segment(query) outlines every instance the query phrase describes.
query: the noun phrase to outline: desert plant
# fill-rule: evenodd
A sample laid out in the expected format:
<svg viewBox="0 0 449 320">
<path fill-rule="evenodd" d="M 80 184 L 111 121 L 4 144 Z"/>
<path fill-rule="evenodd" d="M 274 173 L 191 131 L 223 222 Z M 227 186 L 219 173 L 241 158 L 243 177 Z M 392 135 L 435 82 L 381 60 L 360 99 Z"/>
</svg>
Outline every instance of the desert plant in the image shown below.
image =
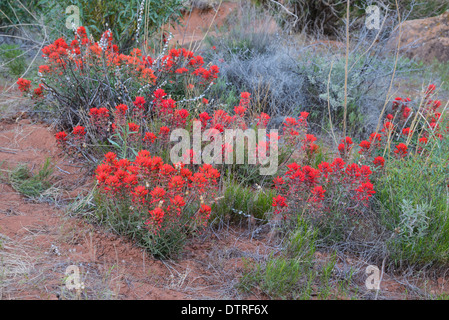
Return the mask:
<svg viewBox="0 0 449 320">
<path fill-rule="evenodd" d="M 0 56 L 2 64 L 7 68 L 9 75 L 16 78 L 20 76 L 24 73 L 26 66 L 26 60 L 24 55 L 24 51 L 19 48 L 18 45 L 12 45 L 2 44 L 0 47 Z"/>
<path fill-rule="evenodd" d="M 203 93 L 211 86 L 219 71 L 213 64 L 206 69 L 203 57 L 194 55 L 190 50 L 172 48 L 166 55 L 167 45 L 161 55 L 154 59 L 148 56 L 143 56 L 139 49 L 134 49 L 130 55 L 118 54 L 118 48 L 113 42 L 110 30 L 104 33 L 100 42 L 93 42 L 88 38 L 84 27 L 80 27 L 75 33 L 75 39 L 68 45 L 62 37 L 42 50 L 47 62 L 39 67 L 41 79 L 38 87 L 32 90 L 30 80 L 20 78 L 18 82 L 19 89 L 38 103 L 45 102 L 54 109 L 59 127 L 70 130 L 80 125 L 84 127 L 79 133 L 83 135 L 84 142 L 104 145 L 105 132 L 112 133 L 112 128 L 108 128 L 108 123 L 103 123 L 104 134 L 97 135 L 99 117 L 106 120 L 113 111 L 110 107 L 119 106 L 115 112 L 125 117 L 129 113 L 138 118 L 138 125 L 144 127 L 154 110 L 166 109 L 171 112 L 176 103 L 172 97 L 185 104 L 197 101 L 202 97 L 200 93 L 192 98 L 192 87 Z M 91 127 L 84 130 L 90 120 L 95 120 Z M 171 92 L 171 97 L 167 96 L 162 87 Z M 98 115 L 97 110 L 108 111 Z M 154 105 L 158 103 L 168 104 L 163 106 Z M 150 95 L 157 93 L 162 96 Z M 130 109 L 127 113 L 128 105 Z"/>
<path fill-rule="evenodd" d="M 238 221 L 250 217 L 254 217 L 260 222 L 266 222 L 268 219 L 268 214 L 272 208 L 272 201 L 275 191 L 267 188 L 259 188 L 255 191 L 251 188 L 234 183 L 231 183 L 225 186 L 222 198 L 213 205 L 212 210 L 212 218 L 225 220 Z"/>
<path fill-rule="evenodd" d="M 12 31 L 13 27 L 10 25 L 20 24 L 24 24 L 33 22 L 34 18 L 30 13 L 36 11 L 39 7 L 39 0 L 5 0 L 0 3 L 0 26 L 5 27 L 6 31 Z M 11 27 L 6 27 L 9 25 Z"/>
<path fill-rule="evenodd" d="M 362 135 L 373 131 L 381 112 L 394 70 L 395 79 L 400 79 L 401 75 L 417 68 L 412 61 L 401 59 L 396 63 L 384 46 L 396 24 L 394 12 L 382 24 L 380 30 L 369 30 L 363 26 L 350 33 L 349 45 L 348 68 L 343 49 L 345 40 L 342 35 L 334 43 L 320 37 L 316 40 L 299 39 L 286 36 L 282 31 L 271 32 L 267 21 L 262 29 L 253 26 L 268 13 L 243 6 L 241 20 L 229 25 L 229 30 L 209 39 L 210 43 L 216 48 L 205 53 L 219 66 L 222 80 L 231 91 L 249 91 L 253 98 L 252 106 L 255 110 L 268 113 L 274 118 L 279 117 L 278 125 L 282 123 L 282 118 L 289 115 L 297 116 L 301 110 L 309 112 L 311 124 L 315 130 L 330 130 L 330 126 L 340 131 L 346 120 L 350 135 Z M 223 95 L 224 89 L 217 87 L 210 92 L 218 100 L 228 97 Z M 348 69 L 348 80 L 345 84 L 345 69 Z"/>
<path fill-rule="evenodd" d="M 242 290 L 246 292 L 256 291 L 261 292 L 272 299 L 310 299 L 313 294 L 321 299 L 326 299 L 332 296 L 329 284 L 335 264 L 335 258 L 331 258 L 328 262 L 320 265 L 314 261 L 314 255 L 316 251 L 317 231 L 302 219 L 298 218 L 295 224 L 296 226 L 289 234 L 286 240 L 283 250 L 277 255 L 271 255 L 265 260 L 255 264 L 247 260 L 243 277 L 240 280 L 238 287 Z"/>
<path fill-rule="evenodd" d="M 134 161 L 126 159 L 117 159 L 116 154 L 110 152 L 106 154 L 103 163 L 96 168 L 96 177 L 98 184 L 97 205 L 99 209 L 97 213 L 99 219 L 110 225 L 116 232 L 131 237 L 147 249 L 155 256 L 163 258 L 174 257 L 180 252 L 187 235 L 196 231 L 207 225 L 211 210 L 211 204 L 214 200 L 219 172 L 207 164 L 201 166 L 197 172 L 193 172 L 182 164 L 171 165 L 164 163 L 160 157 L 153 156 L 146 150 L 141 150 Z"/>
<path fill-rule="evenodd" d="M 119 1 L 103 0 L 96 1 L 82 0 L 64 0 L 60 1 L 50 0 L 38 0 L 12 1 L 8 0 L 0 3 L 0 24 L 4 25 L 14 32 L 18 31 L 17 25 L 25 24 L 43 23 L 47 30 L 49 39 L 53 40 L 62 37 L 70 36 L 72 29 L 70 15 L 78 15 L 79 21 L 75 21 L 86 27 L 88 35 L 99 39 L 104 31 L 110 29 L 123 52 L 127 52 L 135 44 L 137 39 L 146 33 L 146 36 L 154 34 L 160 27 L 170 22 L 177 23 L 183 7 L 182 1 L 178 0 L 161 1 L 157 0 L 148 1 L 144 0 Z M 43 18 L 40 22 L 38 17 Z"/>
<path fill-rule="evenodd" d="M 35 199 L 42 195 L 45 191 L 51 187 L 53 178 L 52 175 L 53 170 L 51 166 L 50 158 L 47 158 L 43 166 L 37 173 L 33 175 L 30 171 L 27 165 L 23 164 L 18 165 L 16 168 L 9 173 L 9 181 L 14 189 L 27 197 Z"/>
<path fill-rule="evenodd" d="M 420 266 L 438 266 L 448 262 L 449 244 L 449 215 L 447 198 L 448 170 L 446 162 L 437 157 L 426 160 L 419 156 L 412 156 L 408 158 L 387 162 L 385 173 L 379 178 L 376 184 L 376 196 L 382 203 L 385 208 L 382 218 L 383 223 L 387 226 L 393 236 L 388 243 L 392 259 L 396 265 L 401 266 L 416 264 Z"/>
</svg>

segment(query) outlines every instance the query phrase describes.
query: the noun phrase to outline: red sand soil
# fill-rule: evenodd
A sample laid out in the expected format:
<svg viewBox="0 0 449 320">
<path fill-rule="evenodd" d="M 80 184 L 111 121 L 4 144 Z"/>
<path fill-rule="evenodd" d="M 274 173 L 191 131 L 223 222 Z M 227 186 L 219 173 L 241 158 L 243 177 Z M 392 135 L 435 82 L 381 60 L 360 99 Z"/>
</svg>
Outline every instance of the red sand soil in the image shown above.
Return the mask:
<svg viewBox="0 0 449 320">
<path fill-rule="evenodd" d="M 184 13 L 179 26 L 166 28 L 173 34 L 172 44 L 177 44 L 186 47 L 197 43 L 201 43 L 205 36 L 216 36 L 217 32 L 216 31 L 228 23 L 232 23 L 232 18 L 241 14 L 241 5 L 237 2 L 222 2 L 221 4 L 210 10 L 202 10 L 195 8 Z M 268 24 L 266 22 L 261 24 L 257 19 L 252 26 L 253 30 L 260 32 L 264 32 L 268 31 L 273 33 L 279 31 L 276 22 L 272 18 Z"/>
<path fill-rule="evenodd" d="M 220 6 L 212 10 L 202 10 L 194 9 L 185 13 L 181 21 L 182 26 L 170 27 L 169 30 L 173 35 L 172 42 L 182 45 L 202 40 L 209 29 L 209 34 L 215 34 L 214 30 L 221 27 L 225 23 L 228 16 L 234 12 L 238 7 L 238 3 L 224 2 Z"/>
</svg>

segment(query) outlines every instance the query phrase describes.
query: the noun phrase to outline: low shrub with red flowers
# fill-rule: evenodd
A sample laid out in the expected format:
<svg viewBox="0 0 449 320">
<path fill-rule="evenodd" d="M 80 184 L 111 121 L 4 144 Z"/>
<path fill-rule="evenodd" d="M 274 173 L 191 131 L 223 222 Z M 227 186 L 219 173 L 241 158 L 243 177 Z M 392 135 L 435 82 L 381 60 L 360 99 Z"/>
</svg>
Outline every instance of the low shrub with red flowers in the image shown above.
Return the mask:
<svg viewBox="0 0 449 320">
<path fill-rule="evenodd" d="M 203 98 L 201 94 L 213 84 L 219 73 L 218 66 L 207 64 L 201 56 L 183 48 L 171 48 L 164 46 L 160 54 L 156 56 L 145 55 L 140 49 L 134 48 L 127 54 L 120 53 L 113 40 L 111 31 L 105 31 L 97 43 L 87 36 L 86 29 L 81 26 L 74 33 L 74 38 L 70 41 L 62 37 L 41 49 L 45 63 L 39 67 L 40 80 L 37 88 L 33 90 L 31 80 L 19 78 L 17 82 L 20 91 L 33 97 L 56 102 L 58 124 L 67 131 L 78 125 L 86 126 L 90 116 L 94 129 L 104 129 L 106 120 L 116 110 L 111 110 L 111 106 L 128 105 L 128 113 L 134 113 L 135 117 L 143 120 L 154 107 L 168 110 L 174 106 L 170 104 L 170 97 L 165 98 L 167 106 L 154 105 L 159 102 L 158 97 L 154 100 L 148 95 L 160 88 L 169 92 L 172 97 L 178 100 L 192 99 L 186 88 L 188 84 L 193 86 L 198 96 L 192 97 L 195 101 Z M 91 135 L 94 130 L 88 130 L 87 135 Z"/>
<path fill-rule="evenodd" d="M 148 248 L 153 254 L 166 258 L 179 252 L 183 247 L 179 242 L 187 234 L 203 230 L 209 220 L 211 212 L 211 206 L 216 196 L 220 173 L 210 165 L 205 164 L 193 171 L 183 164 L 170 165 L 166 163 L 158 156 L 152 156 L 148 150 L 141 150 L 133 161 L 125 158 L 119 159 L 115 153 L 109 152 L 104 156 L 104 160 L 97 168 L 95 172 L 99 197 L 99 204 L 104 208 L 103 213 L 105 218 L 109 221 L 127 221 L 126 226 L 131 229 L 122 231 L 138 234 L 141 244 Z M 178 245 L 172 245 L 174 240 Z M 134 220 L 134 224 L 129 223 Z"/>
<path fill-rule="evenodd" d="M 374 187 L 370 179 L 372 172 L 370 167 L 365 165 L 359 165 L 355 163 L 347 163 L 341 158 L 336 158 L 331 162 L 322 162 L 315 168 L 307 165 L 302 166 L 295 162 L 288 165 L 288 171 L 281 177 L 274 178 L 274 182 L 278 195 L 273 201 L 273 206 L 275 209 L 275 213 L 282 214 L 284 218 L 288 218 L 290 215 L 305 211 L 307 215 L 326 218 L 338 209 L 343 210 L 349 215 L 356 216 L 361 214 L 369 204 L 369 200 L 375 192 Z"/>
<path fill-rule="evenodd" d="M 435 89 L 431 84 L 425 94 L 424 104 L 414 108 L 411 98 L 397 98 L 393 101 L 391 113 L 386 114 L 385 119 L 381 124 L 379 132 L 373 132 L 367 139 L 357 143 L 350 137 L 343 138 L 337 146 L 339 157 L 334 158 L 330 161 L 322 161 L 318 163 L 295 161 L 289 164 L 286 172 L 273 180 L 278 195 L 273 200 L 274 213 L 282 215 L 285 219 L 301 214 L 321 220 L 332 219 L 337 213 L 352 217 L 361 218 L 370 211 L 371 201 L 376 193 L 375 188 L 376 181 L 383 178 L 383 172 L 387 162 L 404 161 L 412 156 L 421 156 L 426 157 L 431 151 L 430 141 L 438 143 L 447 137 L 448 128 L 444 128 L 444 123 L 439 109 L 441 102 L 431 99 L 431 95 Z M 305 132 L 306 127 L 298 128 L 299 121 L 292 118 L 287 118 L 284 127 L 284 133 L 288 133 L 287 144 L 297 146 L 296 140 L 302 130 L 305 137 L 302 150 L 310 150 L 310 145 L 315 139 Z"/>
<path fill-rule="evenodd" d="M 215 165 L 194 163 L 193 159 L 198 155 L 191 149 L 183 156 L 190 157 L 190 162 L 170 164 L 171 134 L 177 129 L 194 130 L 194 123 L 201 125 L 201 131 L 211 135 L 224 133 L 226 129 L 264 129 L 270 126 L 271 116 L 262 112 L 258 114 L 252 109 L 250 92 L 241 92 L 239 104 L 231 108 L 217 108 L 204 95 L 220 73 L 216 66 L 207 64 L 202 57 L 182 48 L 170 48 L 157 57 L 146 56 L 138 49 L 134 49 L 127 55 L 119 53 L 107 31 L 98 43 L 88 39 L 82 26 L 76 32 L 73 41 L 68 45 L 62 37 L 42 50 L 47 64 L 40 67 L 41 83 L 33 91 L 30 80 L 21 79 L 17 81 L 20 91 L 39 99 L 45 98 L 48 94 L 59 103 L 62 126 L 67 129 L 56 134 L 57 143 L 68 153 L 81 154 L 96 165 L 98 215 L 112 224 L 115 230 L 130 235 L 157 256 L 170 257 L 180 251 L 187 235 L 204 229 L 210 218 L 212 205 L 218 195 L 218 187 L 224 174 L 248 184 L 258 183 L 261 178 L 257 169 L 264 165 L 263 160 L 270 155 L 273 138 L 279 145 L 279 173 L 267 180 L 272 180 L 277 193 L 272 202 L 273 212 L 290 221 L 300 213 L 322 222 L 342 215 L 348 220 L 358 221 L 369 215 L 373 198 L 376 194 L 376 183 L 390 161 L 405 162 L 413 155 L 426 156 L 431 152 L 432 143 L 444 140 L 449 129 L 442 123 L 441 101 L 432 99 L 436 86 L 430 85 L 424 93 L 424 102 L 416 106 L 410 98 L 397 97 L 375 131 L 360 141 L 348 136 L 341 137 L 332 156 L 324 155 L 315 136 L 309 132 L 308 111 L 286 117 L 281 126 L 281 135 L 269 131 L 266 137 L 259 137 L 255 150 L 257 160 L 251 169 L 246 165 L 240 166 L 235 159 L 225 159 L 224 155 L 232 154 L 237 138 L 220 142 L 222 161 Z M 201 149 L 210 141 L 201 140 Z M 90 147 L 97 148 L 95 154 Z M 100 156 L 104 160 L 98 165 Z"/>
</svg>

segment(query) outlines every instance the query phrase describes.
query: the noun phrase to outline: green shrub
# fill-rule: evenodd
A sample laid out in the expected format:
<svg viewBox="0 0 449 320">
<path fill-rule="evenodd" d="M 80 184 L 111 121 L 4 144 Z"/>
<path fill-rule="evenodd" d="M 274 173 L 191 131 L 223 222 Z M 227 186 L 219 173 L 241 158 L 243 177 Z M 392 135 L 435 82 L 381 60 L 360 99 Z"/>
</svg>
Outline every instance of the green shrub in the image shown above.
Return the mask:
<svg viewBox="0 0 449 320">
<path fill-rule="evenodd" d="M 80 24 L 86 27 L 94 39 L 99 39 L 105 30 L 110 28 L 121 49 L 124 53 L 135 44 L 136 32 L 141 36 L 146 33 L 146 39 L 162 26 L 169 22 L 176 23 L 181 15 L 182 0 L 114 0 L 27 0 L 23 1 L 24 7 L 17 1 L 1 1 L 0 8 L 0 24 L 9 25 L 28 23 L 38 23 L 35 17 L 43 17 L 43 22 L 47 28 L 49 39 L 54 40 L 60 37 L 68 36 L 73 34 L 72 29 L 66 27 L 66 22 L 70 20 L 69 15 L 74 15 L 74 11 L 66 12 L 67 8 L 73 5 L 79 8 Z M 143 17 L 139 27 L 138 22 L 141 8 Z M 10 27 L 11 31 L 16 29 Z"/>
<path fill-rule="evenodd" d="M 51 187 L 52 183 L 52 176 L 53 170 L 51 167 L 51 163 L 49 157 L 37 174 L 33 175 L 32 174 L 26 165 L 22 164 L 17 166 L 15 169 L 10 172 L 9 176 L 9 180 L 13 188 L 17 191 L 26 196 L 30 198 L 39 198 L 45 191 Z"/>
<path fill-rule="evenodd" d="M 386 163 L 385 172 L 380 177 L 376 184 L 376 195 L 385 208 L 381 221 L 387 226 L 393 236 L 388 243 L 391 253 L 391 257 L 396 264 L 418 264 L 422 265 L 429 264 L 440 265 L 449 262 L 449 216 L 448 193 L 448 181 L 449 171 L 446 160 L 449 155 L 447 148 L 444 157 L 440 146 L 427 158 L 417 156 L 395 161 L 391 159 Z"/>
<path fill-rule="evenodd" d="M 15 0 L 2 0 L 0 3 L 0 26 L 10 25 L 24 23 L 30 23 L 34 20 L 30 12 L 36 12 L 39 6 L 38 4 L 40 0 L 23 0 L 19 1 Z M 15 28 L 11 27 L 6 29 L 6 31 L 11 31 Z"/>
<path fill-rule="evenodd" d="M 237 221 L 248 216 L 250 216 L 263 221 L 267 221 L 267 214 L 272 210 L 272 200 L 275 195 L 275 191 L 271 189 L 263 188 L 254 191 L 252 188 L 234 183 L 231 183 L 224 188 L 226 188 L 222 199 L 213 205 L 213 213 L 216 218 L 223 219 L 228 219 L 232 221 Z"/>
<path fill-rule="evenodd" d="M 166 229 L 157 234 L 153 234 L 146 229 L 143 221 L 147 217 L 148 213 L 144 214 L 140 211 L 134 209 L 132 201 L 128 199 L 123 199 L 123 201 L 114 201 L 96 190 L 93 195 L 93 201 L 95 204 L 95 213 L 96 221 L 109 228 L 115 233 L 127 237 L 145 249 L 156 258 L 176 258 L 181 252 L 185 245 L 187 238 L 187 231 L 179 228 Z"/>
<path fill-rule="evenodd" d="M 244 276 L 240 279 L 239 288 L 246 292 L 250 292 L 256 288 L 273 299 L 310 299 L 312 295 L 316 295 L 322 299 L 328 298 L 331 294 L 329 283 L 335 263 L 334 258 L 320 266 L 314 262 L 314 255 L 316 250 L 315 243 L 317 236 L 316 230 L 308 225 L 304 220 L 298 219 L 296 229 L 292 231 L 287 241 L 286 248 L 278 255 L 271 254 L 267 260 L 256 264 L 246 260 Z"/>
<path fill-rule="evenodd" d="M 24 51 L 20 49 L 18 45 L 12 45 L 2 44 L 0 47 L 0 57 L 2 64 L 5 64 L 7 69 L 8 69 L 9 73 L 12 77 L 20 77 L 24 72 L 26 68 L 26 60 L 24 55 Z"/>
</svg>

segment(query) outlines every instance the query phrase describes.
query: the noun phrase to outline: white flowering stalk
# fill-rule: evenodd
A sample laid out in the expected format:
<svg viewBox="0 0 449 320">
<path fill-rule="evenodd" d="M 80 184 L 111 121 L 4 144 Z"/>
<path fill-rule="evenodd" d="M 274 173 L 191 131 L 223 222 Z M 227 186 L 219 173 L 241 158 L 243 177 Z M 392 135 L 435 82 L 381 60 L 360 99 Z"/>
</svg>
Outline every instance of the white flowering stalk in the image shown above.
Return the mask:
<svg viewBox="0 0 449 320">
<path fill-rule="evenodd" d="M 158 61 L 162 59 L 163 55 L 164 57 L 168 49 L 169 43 L 173 37 L 173 34 L 170 32 L 168 32 L 169 34 L 168 38 L 162 50 L 162 51 L 157 58 L 153 61 L 152 66 L 153 67 L 155 66 Z M 164 61 L 163 62 L 164 64 Z"/>
<path fill-rule="evenodd" d="M 107 50 L 108 46 L 108 37 L 112 37 L 112 32 L 109 28 L 106 32 L 104 32 L 99 42 L 99 46 L 102 50 L 104 53 Z"/>
<path fill-rule="evenodd" d="M 139 11 L 139 14 L 137 22 L 137 26 L 135 38 L 136 38 L 136 43 L 139 43 L 140 28 L 142 23 L 143 17 L 144 6 L 146 1 L 147 0 L 142 0 Z"/>
</svg>

